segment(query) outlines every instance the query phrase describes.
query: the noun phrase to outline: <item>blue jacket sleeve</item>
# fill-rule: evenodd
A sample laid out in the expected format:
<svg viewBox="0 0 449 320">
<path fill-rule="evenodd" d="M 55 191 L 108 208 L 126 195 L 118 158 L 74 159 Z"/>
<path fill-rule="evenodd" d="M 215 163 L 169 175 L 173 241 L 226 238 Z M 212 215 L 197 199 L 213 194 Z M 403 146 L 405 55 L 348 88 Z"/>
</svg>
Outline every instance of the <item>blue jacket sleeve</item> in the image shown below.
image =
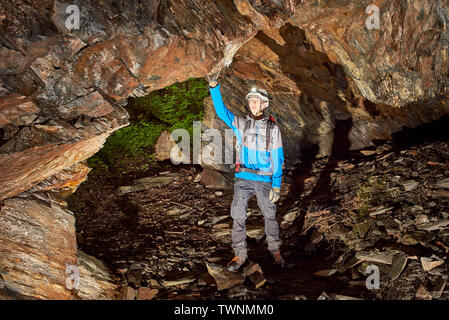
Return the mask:
<svg viewBox="0 0 449 320">
<path fill-rule="evenodd" d="M 281 133 L 278 127 L 273 137 L 273 149 L 270 150 L 273 166 L 272 187 L 281 188 L 281 184 L 282 178 L 283 173 L 282 166 L 284 162 L 284 154 L 283 150 Z"/>
<path fill-rule="evenodd" d="M 211 95 L 215 110 L 219 118 L 225 122 L 230 128 L 233 128 L 232 123 L 234 119 L 235 115 L 224 105 L 221 94 L 220 89 L 220 85 L 219 83 L 216 87 L 210 88 Z"/>
</svg>

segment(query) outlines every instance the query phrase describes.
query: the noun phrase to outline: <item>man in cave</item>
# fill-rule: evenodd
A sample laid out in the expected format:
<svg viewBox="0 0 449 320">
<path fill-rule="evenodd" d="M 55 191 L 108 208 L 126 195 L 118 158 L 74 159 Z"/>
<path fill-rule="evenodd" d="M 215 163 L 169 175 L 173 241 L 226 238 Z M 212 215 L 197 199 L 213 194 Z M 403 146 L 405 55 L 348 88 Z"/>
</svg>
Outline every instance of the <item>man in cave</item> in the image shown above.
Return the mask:
<svg viewBox="0 0 449 320">
<path fill-rule="evenodd" d="M 246 97 L 247 104 L 246 109 L 247 113 L 245 117 L 239 117 L 235 115 L 224 105 L 220 90 L 220 86 L 215 80 L 208 77 L 211 95 L 217 115 L 222 120 L 232 129 L 237 138 L 236 168 L 233 200 L 231 208 L 231 215 L 233 219 L 232 240 L 232 247 L 236 256 L 227 264 L 227 270 L 237 272 L 247 260 L 246 227 L 248 201 L 255 193 L 258 205 L 264 217 L 266 239 L 268 246 L 268 250 L 274 260 L 274 264 L 283 267 L 285 266 L 285 261 L 280 253 L 281 241 L 279 235 L 279 226 L 275 216 L 276 210 L 276 203 L 280 196 L 282 172 L 282 167 L 284 160 L 281 132 L 271 116 L 266 115 L 265 110 L 269 104 L 269 96 L 265 90 L 253 87 Z"/>
</svg>

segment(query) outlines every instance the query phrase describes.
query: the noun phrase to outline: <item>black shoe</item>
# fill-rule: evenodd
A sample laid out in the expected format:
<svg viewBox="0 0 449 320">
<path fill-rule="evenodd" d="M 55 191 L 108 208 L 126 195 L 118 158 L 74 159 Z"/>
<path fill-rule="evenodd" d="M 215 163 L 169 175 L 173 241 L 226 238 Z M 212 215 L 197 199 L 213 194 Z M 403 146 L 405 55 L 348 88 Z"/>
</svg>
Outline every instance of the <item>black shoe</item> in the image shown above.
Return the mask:
<svg viewBox="0 0 449 320">
<path fill-rule="evenodd" d="M 239 257 L 240 256 L 235 256 L 228 264 L 226 268 L 228 271 L 232 272 L 236 272 L 244 265 L 247 260 L 247 258 Z"/>
<path fill-rule="evenodd" d="M 273 263 L 278 266 L 283 267 L 281 268 L 285 267 L 285 261 L 282 256 L 281 257 L 280 251 L 273 251 L 275 252 L 270 252 L 271 255 L 274 260 Z"/>
</svg>

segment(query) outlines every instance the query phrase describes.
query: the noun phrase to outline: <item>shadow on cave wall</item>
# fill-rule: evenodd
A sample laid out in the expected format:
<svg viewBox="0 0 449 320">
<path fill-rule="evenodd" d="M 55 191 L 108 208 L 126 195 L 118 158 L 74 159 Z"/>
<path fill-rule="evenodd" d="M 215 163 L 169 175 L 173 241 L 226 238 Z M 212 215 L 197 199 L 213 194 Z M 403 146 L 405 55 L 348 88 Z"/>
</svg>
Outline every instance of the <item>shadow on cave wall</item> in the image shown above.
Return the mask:
<svg viewBox="0 0 449 320">
<path fill-rule="evenodd" d="M 307 204 L 313 199 L 317 199 L 320 197 L 332 204 L 336 194 L 331 189 L 331 179 L 330 174 L 336 169 L 338 161 L 342 160 L 346 160 L 350 158 L 350 150 L 349 150 L 351 143 L 348 136 L 353 124 L 352 118 L 344 120 L 337 120 L 335 124 L 335 128 L 333 132 L 334 137 L 333 138 L 331 152 L 327 159 L 327 163 L 320 173 L 317 181 L 311 193 L 305 197 L 302 201 L 303 204 Z"/>
<path fill-rule="evenodd" d="M 343 67 L 330 61 L 326 54 L 315 50 L 308 42 L 305 35 L 305 32 L 297 27 L 287 23 L 278 30 L 285 43 L 284 45 L 280 45 L 273 39 L 268 36 L 263 32 L 259 32 L 255 37 L 279 56 L 280 60 L 280 66 L 283 73 L 287 75 L 296 82 L 298 88 L 305 94 L 301 95 L 305 97 L 315 96 L 322 100 L 337 103 L 339 102 L 337 94 L 338 90 L 347 91 L 348 85 Z"/>
<path fill-rule="evenodd" d="M 301 206 L 304 206 L 317 199 L 324 201 L 331 206 L 334 202 L 335 194 L 331 189 L 331 179 L 330 175 L 336 168 L 339 161 L 348 159 L 351 157 L 349 133 L 353 125 L 352 118 L 344 120 L 337 120 L 333 132 L 332 148 L 327 160 L 326 164 L 319 174 L 315 185 L 310 193 L 301 200 Z M 295 200 L 305 192 L 305 181 L 317 174 L 313 172 L 313 165 L 318 154 L 319 148 L 319 144 L 314 144 L 303 149 L 301 153 L 301 163 L 292 171 L 292 183 L 288 194 L 285 198 Z"/>
<path fill-rule="evenodd" d="M 280 65 L 282 72 L 294 80 L 298 88 L 302 93 L 298 101 L 299 108 L 307 108 L 315 110 L 311 113 L 304 113 L 305 125 L 303 129 L 309 135 L 315 135 L 322 122 L 327 120 L 327 124 L 333 123 L 333 139 L 327 163 L 321 172 L 314 188 L 310 194 L 302 200 L 302 205 L 319 196 L 331 203 L 335 196 L 331 191 L 330 180 L 330 174 L 335 168 L 339 160 L 348 159 L 350 144 L 349 133 L 353 125 L 352 119 L 345 110 L 345 102 L 338 98 L 338 92 L 343 92 L 353 106 L 358 106 L 352 93 L 344 71 L 343 67 L 330 61 L 326 54 L 315 50 L 307 41 L 304 31 L 288 23 L 278 30 L 285 43 L 281 45 L 261 31 L 255 37 L 278 55 L 280 59 Z M 319 154 L 320 146 L 318 142 L 310 143 L 301 140 L 300 145 L 307 144 L 309 145 L 301 151 L 301 164 L 293 172 L 291 189 L 286 199 L 297 199 L 299 195 L 303 194 L 305 187 L 305 180 L 317 174 L 312 172 L 313 163 Z M 327 119 L 323 112 L 317 105 L 317 101 L 325 101 L 332 110 L 333 117 Z M 319 115 L 309 119 L 310 115 Z"/>
</svg>

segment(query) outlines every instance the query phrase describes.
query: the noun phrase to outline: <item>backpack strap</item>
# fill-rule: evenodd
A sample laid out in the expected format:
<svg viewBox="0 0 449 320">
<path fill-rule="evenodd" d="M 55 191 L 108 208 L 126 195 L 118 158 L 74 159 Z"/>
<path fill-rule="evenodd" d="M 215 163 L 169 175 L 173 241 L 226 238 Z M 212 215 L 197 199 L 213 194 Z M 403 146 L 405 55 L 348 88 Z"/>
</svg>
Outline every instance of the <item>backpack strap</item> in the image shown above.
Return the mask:
<svg viewBox="0 0 449 320">
<path fill-rule="evenodd" d="M 246 134 L 248 130 L 249 130 L 251 126 L 251 121 L 253 120 L 245 118 L 245 126 L 243 132 L 243 139 L 242 143 L 245 144 L 247 139 L 247 134 Z"/>
<path fill-rule="evenodd" d="M 239 145 L 239 142 L 237 138 L 236 145 L 236 152 L 237 150 L 236 159 L 236 172 L 240 172 L 240 163 L 239 154 L 243 145 L 245 145 L 247 137 L 246 133 L 250 128 L 251 124 L 251 120 L 245 118 L 245 126 L 243 130 L 243 135 L 241 143 L 241 145 Z"/>
<path fill-rule="evenodd" d="M 268 119 L 267 125 L 266 140 L 266 149 L 269 153 L 269 147 L 271 140 L 272 129 L 274 128 L 275 121 L 273 117 L 270 115 Z"/>
</svg>

